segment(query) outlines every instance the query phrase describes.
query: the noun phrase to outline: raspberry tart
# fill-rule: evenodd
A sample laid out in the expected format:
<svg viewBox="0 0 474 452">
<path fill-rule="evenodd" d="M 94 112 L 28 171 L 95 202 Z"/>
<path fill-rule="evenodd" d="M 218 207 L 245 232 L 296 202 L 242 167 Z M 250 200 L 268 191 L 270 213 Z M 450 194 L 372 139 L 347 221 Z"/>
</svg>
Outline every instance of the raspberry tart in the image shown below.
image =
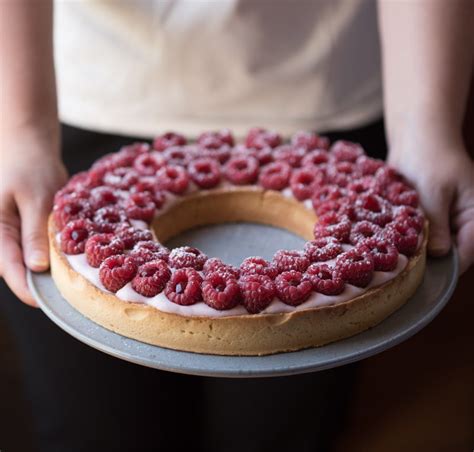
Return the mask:
<svg viewBox="0 0 474 452">
<path fill-rule="evenodd" d="M 286 143 L 278 133 L 256 128 L 249 131 L 243 143 L 236 143 L 230 131 L 205 132 L 191 144 L 181 134 L 169 133 L 159 136 L 151 143 L 134 143 L 101 158 L 88 171 L 77 174 L 56 194 L 49 225 L 52 277 L 65 299 L 86 317 L 114 332 L 154 345 L 191 352 L 227 355 L 263 355 L 319 346 L 354 335 L 379 323 L 405 303 L 415 291 L 424 274 L 428 224 L 419 205 L 417 192 L 401 175 L 381 161 L 367 157 L 359 144 L 343 141 L 331 143 L 327 138 L 308 132 L 298 132 Z M 163 245 L 171 237 L 195 226 L 240 221 L 256 222 L 284 228 L 304 238 L 306 245 L 300 250 L 278 250 L 270 262 L 258 256 L 248 256 L 237 268 L 188 245 L 170 250 Z"/>
</svg>

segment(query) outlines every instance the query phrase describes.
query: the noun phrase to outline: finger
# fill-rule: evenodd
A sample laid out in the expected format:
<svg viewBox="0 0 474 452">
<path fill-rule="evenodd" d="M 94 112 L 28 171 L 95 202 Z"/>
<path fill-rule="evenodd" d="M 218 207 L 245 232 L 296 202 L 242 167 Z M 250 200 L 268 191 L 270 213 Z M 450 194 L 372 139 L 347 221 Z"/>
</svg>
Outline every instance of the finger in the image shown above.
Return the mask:
<svg viewBox="0 0 474 452">
<path fill-rule="evenodd" d="M 425 196 L 422 202 L 424 209 L 430 222 L 430 227 L 428 245 L 428 250 L 431 255 L 438 256 L 445 255 L 449 250 L 451 246 L 450 226 L 449 219 L 451 198 L 447 192 L 436 191 L 429 194 L 429 196 Z"/>
<path fill-rule="evenodd" d="M 21 221 L 21 238 L 24 260 L 29 268 L 34 271 L 43 271 L 47 270 L 49 263 L 47 227 L 47 219 L 49 212 L 49 204 L 41 200 L 37 201 L 33 200 L 26 200 L 19 203 L 19 210 Z"/>
<path fill-rule="evenodd" d="M 10 225 L 3 223 L 0 226 L 0 235 L 2 246 L 2 257 L 0 267 L 0 272 L 9 287 L 20 300 L 31 306 L 38 307 L 28 288 L 26 281 L 26 273 L 23 261 L 22 252 L 19 243 L 19 233 L 17 229 Z"/>
<path fill-rule="evenodd" d="M 474 207 L 471 211 L 467 211 L 456 219 L 457 233 L 456 239 L 458 250 L 460 270 L 460 274 L 464 272 L 474 263 Z"/>
</svg>

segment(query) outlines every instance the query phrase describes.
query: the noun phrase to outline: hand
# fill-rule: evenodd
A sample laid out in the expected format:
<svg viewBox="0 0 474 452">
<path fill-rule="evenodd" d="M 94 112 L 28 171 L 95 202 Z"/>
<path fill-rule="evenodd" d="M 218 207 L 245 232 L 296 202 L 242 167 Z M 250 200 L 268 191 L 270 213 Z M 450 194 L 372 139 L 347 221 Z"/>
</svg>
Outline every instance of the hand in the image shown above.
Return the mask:
<svg viewBox="0 0 474 452">
<path fill-rule="evenodd" d="M 390 150 L 388 161 L 407 177 L 418 189 L 422 206 L 426 213 L 430 222 L 430 233 L 428 245 L 428 252 L 433 255 L 443 255 L 447 253 L 451 245 L 451 234 L 453 236 L 458 248 L 461 274 L 474 262 L 474 163 L 467 153 L 461 139 L 451 139 L 444 137 L 437 137 L 433 131 L 422 133 L 418 131 L 407 136 Z"/>
<path fill-rule="evenodd" d="M 0 274 L 15 294 L 25 303 L 32 306 L 36 304 L 27 287 L 25 265 L 33 271 L 45 271 L 49 265 L 47 230 L 47 218 L 51 208 L 54 194 L 64 183 L 67 177 L 66 171 L 61 161 L 59 151 L 59 135 L 58 128 L 54 126 L 53 130 L 39 130 L 30 128 L 26 130 L 2 130 L 2 147 L 0 177 L 0 239 L 2 254 L 0 265 Z"/>
</svg>

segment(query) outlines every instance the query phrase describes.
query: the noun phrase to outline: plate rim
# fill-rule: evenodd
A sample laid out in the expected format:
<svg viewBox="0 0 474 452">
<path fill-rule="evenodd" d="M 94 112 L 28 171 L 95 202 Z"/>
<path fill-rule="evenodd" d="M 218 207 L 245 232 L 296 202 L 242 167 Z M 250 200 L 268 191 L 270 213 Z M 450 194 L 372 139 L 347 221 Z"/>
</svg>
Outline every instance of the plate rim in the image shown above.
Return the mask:
<svg viewBox="0 0 474 452">
<path fill-rule="evenodd" d="M 199 368 L 194 365 L 172 365 L 160 361 L 153 363 L 149 360 L 115 348 L 90 337 L 69 324 L 56 314 L 42 298 L 35 283 L 36 275 L 46 276 L 49 272 L 37 273 L 27 270 L 27 283 L 40 308 L 50 320 L 74 338 L 99 351 L 120 359 L 150 368 L 190 375 L 232 378 L 257 378 L 285 376 L 321 371 L 355 362 L 375 355 L 397 345 L 413 336 L 429 324 L 439 314 L 449 301 L 457 285 L 459 274 L 459 262 L 457 249 L 453 246 L 448 254 L 444 258 L 450 261 L 451 274 L 447 285 L 436 303 L 421 317 L 407 328 L 400 331 L 385 342 L 380 342 L 366 348 L 347 355 L 341 358 L 336 356 L 326 359 L 323 364 L 306 363 L 296 366 L 290 365 L 285 368 L 271 369 L 237 369 L 223 370 Z M 194 353 L 170 349 L 140 342 L 106 329 L 81 314 L 70 305 L 68 306 L 72 309 L 86 321 L 103 330 L 107 334 L 113 334 L 134 342 L 169 353 L 186 356 L 191 355 L 200 355 L 205 359 L 220 360 L 253 360 L 287 356 L 319 349 L 315 348 L 260 357 L 238 356 L 224 356 Z M 349 340 L 357 335 L 343 340 Z M 427 259 L 428 266 L 431 259 Z M 376 325 L 372 330 L 380 325 Z"/>
</svg>

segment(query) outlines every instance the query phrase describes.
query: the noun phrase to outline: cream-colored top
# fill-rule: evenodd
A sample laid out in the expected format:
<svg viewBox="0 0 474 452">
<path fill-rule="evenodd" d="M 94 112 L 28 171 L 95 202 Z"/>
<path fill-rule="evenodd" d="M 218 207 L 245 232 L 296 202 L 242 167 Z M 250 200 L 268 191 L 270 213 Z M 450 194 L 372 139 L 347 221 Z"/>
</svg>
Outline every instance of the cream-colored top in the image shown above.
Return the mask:
<svg viewBox="0 0 474 452">
<path fill-rule="evenodd" d="M 332 130 L 356 127 L 377 118 L 382 113 L 382 97 L 379 50 L 375 2 L 371 0 L 89 0 L 57 0 L 55 6 L 55 52 L 61 120 L 69 124 L 96 130 L 149 137 L 168 130 L 178 130 L 193 136 L 205 129 L 232 128 L 239 135 L 255 125 L 276 129 L 287 135 L 298 129 Z"/>
</svg>

